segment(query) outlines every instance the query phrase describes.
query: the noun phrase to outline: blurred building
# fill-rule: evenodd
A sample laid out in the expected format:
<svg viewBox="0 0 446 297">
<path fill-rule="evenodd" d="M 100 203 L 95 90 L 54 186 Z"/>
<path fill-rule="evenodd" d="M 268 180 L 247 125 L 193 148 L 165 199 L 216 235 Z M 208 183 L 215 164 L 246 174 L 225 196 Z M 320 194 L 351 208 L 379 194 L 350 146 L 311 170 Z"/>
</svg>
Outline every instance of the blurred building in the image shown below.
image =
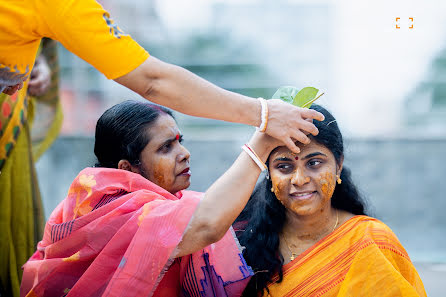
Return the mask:
<svg viewBox="0 0 446 297">
<path fill-rule="evenodd" d="M 330 51 L 331 45 L 329 25 L 331 21 L 331 7 L 329 2 L 313 4 L 305 3 L 290 3 L 282 0 L 279 6 L 276 2 L 265 1 L 260 3 L 238 3 L 212 2 L 207 7 L 205 19 L 210 20 L 208 26 L 200 30 L 192 30 L 186 26 L 183 30 L 178 29 L 181 34 L 169 31 L 168 27 L 159 15 L 155 1 L 134 0 L 130 1 L 102 0 L 101 2 L 111 13 L 116 22 L 123 30 L 131 35 L 155 57 L 179 65 L 212 82 L 223 88 L 250 96 L 269 98 L 280 85 L 311 86 L 326 88 L 330 83 Z M 74 135 L 93 135 L 95 121 L 106 108 L 125 99 L 139 97 L 126 89 L 108 80 L 91 66 L 62 48 L 61 52 L 62 88 L 66 118 L 63 129 L 63 134 Z M 179 115 L 181 124 L 196 131 L 208 127 L 228 127 L 234 136 L 234 128 L 245 133 L 246 127 L 215 121 L 195 118 Z"/>
<path fill-rule="evenodd" d="M 423 3 L 415 1 L 374 1 L 373 5 L 365 1 L 339 0 L 319 0 L 315 1 L 297 0 L 204 1 L 150 0 L 99 0 L 111 13 L 116 23 L 158 58 L 182 66 L 224 88 L 255 97 L 269 98 L 280 85 L 293 85 L 297 87 L 314 86 L 327 93 L 319 101 L 335 113 L 344 132 L 351 136 L 412 137 L 414 131 L 430 131 L 438 137 L 446 137 L 445 122 L 439 99 L 443 77 L 441 51 L 445 44 L 441 36 L 446 36 L 446 17 L 441 12 L 446 3 L 429 0 Z M 64 134 L 91 134 L 95 121 L 104 109 L 126 98 L 139 98 L 135 94 L 108 80 L 85 62 L 63 50 L 62 55 L 63 95 L 66 117 Z M 233 129 L 245 128 L 223 123 L 179 116 L 182 124 L 195 127 L 206 126 L 227 126 Z M 428 124 L 432 121 L 439 124 Z"/>
<path fill-rule="evenodd" d="M 408 130 L 416 136 L 422 135 L 426 137 L 445 136 L 446 132 L 446 49 L 444 49 L 433 59 L 428 73 L 407 96 L 404 108 L 405 113 L 405 121 Z"/>
</svg>

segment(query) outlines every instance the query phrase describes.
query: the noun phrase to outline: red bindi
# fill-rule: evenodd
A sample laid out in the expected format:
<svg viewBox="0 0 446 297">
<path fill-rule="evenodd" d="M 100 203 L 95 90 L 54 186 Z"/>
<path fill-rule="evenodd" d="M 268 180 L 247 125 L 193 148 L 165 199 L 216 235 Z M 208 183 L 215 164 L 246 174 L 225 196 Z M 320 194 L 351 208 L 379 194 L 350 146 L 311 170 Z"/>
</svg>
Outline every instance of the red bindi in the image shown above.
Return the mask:
<svg viewBox="0 0 446 297">
<path fill-rule="evenodd" d="M 180 136 L 178 133 L 175 138 L 175 140 L 179 140 Z"/>
<path fill-rule="evenodd" d="M 299 160 L 299 157 L 297 156 L 295 156 L 295 160 Z"/>
</svg>

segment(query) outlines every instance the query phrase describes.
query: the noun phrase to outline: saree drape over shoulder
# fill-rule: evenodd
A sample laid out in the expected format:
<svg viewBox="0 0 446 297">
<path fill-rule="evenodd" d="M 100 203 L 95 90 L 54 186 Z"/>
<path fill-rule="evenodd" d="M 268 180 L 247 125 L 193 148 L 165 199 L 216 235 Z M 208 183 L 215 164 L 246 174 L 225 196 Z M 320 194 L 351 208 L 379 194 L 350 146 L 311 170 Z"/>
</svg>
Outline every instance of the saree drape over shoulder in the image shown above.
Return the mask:
<svg viewBox="0 0 446 297">
<path fill-rule="evenodd" d="M 177 247 L 200 200 L 201 193 L 186 191 L 173 195 L 137 174 L 117 169 L 87 168 L 80 172 L 70 187 L 67 198 L 55 209 L 46 225 L 43 239 L 38 245 L 37 251 L 24 266 L 24 274 L 21 287 L 21 296 L 181 296 L 240 296 L 252 272 L 243 259 L 239 246 L 231 230 L 219 241 L 191 255 L 175 259 Z"/>
<path fill-rule="evenodd" d="M 365 216 L 355 216 L 343 224 L 339 228 L 306 251 L 293 261 L 284 266 L 284 277 L 281 283 L 275 283 L 268 286 L 271 296 L 325 296 L 351 297 L 364 296 L 395 297 L 426 296 L 422 282 L 407 253 L 392 231 L 383 223 L 373 218 Z"/>
<path fill-rule="evenodd" d="M 41 48 L 41 53 L 46 59 L 51 71 L 51 81 L 49 89 L 44 95 L 37 97 L 30 96 L 27 92 L 27 80 L 22 89 L 12 96 L 0 93 L 0 219 L 0 296 L 20 297 L 20 281 L 22 277 L 22 266 L 33 253 L 38 242 L 42 237 L 45 223 L 44 218 L 44 213 L 34 164 L 56 138 L 62 123 L 62 111 L 58 94 L 58 75 L 59 71 L 57 55 L 57 44 L 54 40 L 44 39 Z M 37 140 L 34 136 L 37 130 L 39 135 Z M 42 110 L 46 111 L 43 117 Z"/>
</svg>

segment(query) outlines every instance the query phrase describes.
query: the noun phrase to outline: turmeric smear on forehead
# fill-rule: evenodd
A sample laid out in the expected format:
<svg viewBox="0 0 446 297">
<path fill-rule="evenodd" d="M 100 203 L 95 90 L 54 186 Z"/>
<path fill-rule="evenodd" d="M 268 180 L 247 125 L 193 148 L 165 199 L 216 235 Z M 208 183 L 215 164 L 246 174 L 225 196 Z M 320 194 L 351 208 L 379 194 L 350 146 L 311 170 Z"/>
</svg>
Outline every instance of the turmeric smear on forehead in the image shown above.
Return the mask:
<svg viewBox="0 0 446 297">
<path fill-rule="evenodd" d="M 326 196 L 330 196 L 333 194 L 335 186 L 335 182 L 333 174 L 329 172 L 326 172 L 322 174 L 319 180 L 320 186 L 321 184 L 321 189 L 322 193 Z"/>
</svg>

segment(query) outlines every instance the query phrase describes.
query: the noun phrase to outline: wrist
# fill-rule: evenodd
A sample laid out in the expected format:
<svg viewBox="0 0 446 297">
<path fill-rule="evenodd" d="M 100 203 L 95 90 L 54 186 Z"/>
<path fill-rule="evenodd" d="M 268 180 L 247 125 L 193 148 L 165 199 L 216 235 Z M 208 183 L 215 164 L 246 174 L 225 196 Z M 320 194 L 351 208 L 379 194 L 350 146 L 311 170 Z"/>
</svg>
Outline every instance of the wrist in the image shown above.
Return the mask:
<svg viewBox="0 0 446 297">
<path fill-rule="evenodd" d="M 244 96 L 243 104 L 239 106 L 241 122 L 248 125 L 255 127 L 259 127 L 261 124 L 262 119 L 261 118 L 261 112 L 262 108 L 261 105 L 258 100 L 251 97 L 246 97 Z"/>
<path fill-rule="evenodd" d="M 263 138 L 269 137 L 269 136 L 262 134 L 264 133 L 256 132 L 253 137 L 252 137 L 248 143 L 251 148 L 255 151 L 261 160 L 262 162 L 266 162 L 267 159 L 269 155 L 274 148 L 273 145 L 266 141 L 264 141 L 265 139 Z"/>
<path fill-rule="evenodd" d="M 263 98 L 259 97 L 258 100 L 260 102 L 261 108 L 261 113 L 260 117 L 261 119 L 261 123 L 259 127 L 258 126 L 258 131 L 262 132 L 262 133 L 266 131 L 268 123 L 268 106 L 266 100 Z"/>
</svg>

